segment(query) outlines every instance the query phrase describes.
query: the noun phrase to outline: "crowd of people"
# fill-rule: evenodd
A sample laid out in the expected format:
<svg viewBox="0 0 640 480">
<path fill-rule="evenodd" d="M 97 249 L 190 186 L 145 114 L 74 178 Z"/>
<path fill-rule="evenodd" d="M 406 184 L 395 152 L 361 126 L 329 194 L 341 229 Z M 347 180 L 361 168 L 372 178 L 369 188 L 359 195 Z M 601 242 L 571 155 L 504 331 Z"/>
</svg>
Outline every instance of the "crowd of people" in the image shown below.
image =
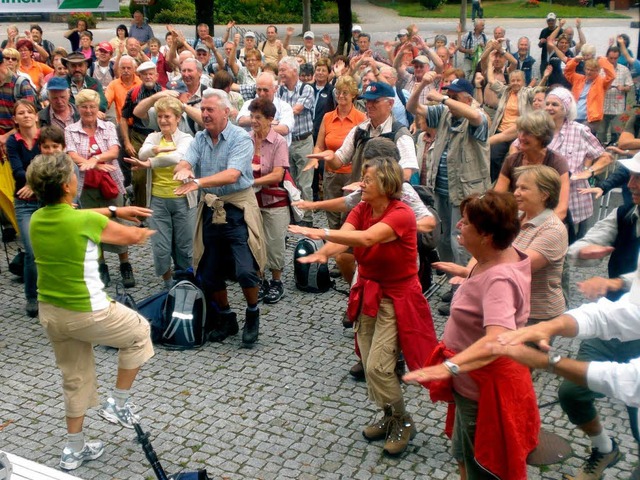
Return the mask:
<svg viewBox="0 0 640 480">
<path fill-rule="evenodd" d="M 285 298 L 285 239 L 288 232 L 326 242 L 302 263 L 336 261 L 331 275 L 343 277 L 351 289 L 343 323 L 355 330 L 358 361 L 351 373 L 366 379 L 369 396 L 383 416 L 361 432 L 368 441 L 385 440 L 385 453 L 402 454 L 418 431 L 403 401 L 401 378 L 404 362 L 410 371 L 404 378 L 429 388 L 432 400 L 451 404 L 447 429 L 462 478 L 526 478 L 526 458 L 537 446 L 540 421 L 529 368 L 546 368 L 566 378 L 559 393 L 563 411 L 591 440 L 592 452 L 574 478 L 595 480 L 621 457 L 619 446 L 599 418 L 593 400 L 604 393 L 621 399 L 628 405 L 633 433 L 638 442 L 640 270 L 635 269 L 640 251 L 640 118 L 632 114 L 621 135 L 612 125 L 634 100 L 634 79 L 640 79 L 640 67 L 624 34 L 613 37 L 607 52 L 596 52 L 577 19 L 574 30 L 551 12 L 538 40 L 542 60 L 536 69 L 530 38 L 509 39 L 500 25 L 487 37 L 481 2 L 473 2 L 474 28 L 451 41 L 441 34 L 429 43 L 412 24 L 391 40 L 374 44 L 358 24 L 342 48 L 330 36 L 304 32 L 301 45 L 291 43 L 295 30 L 288 27 L 281 40 L 276 25 L 266 27 L 266 40 L 258 42 L 256 32 L 235 33 L 230 21 L 223 37 L 211 37 L 207 24 L 198 25 L 195 39 L 168 25 L 164 39 L 158 39 L 140 11 L 134 13 L 131 26 L 119 25 L 112 40 L 96 43 L 84 20 L 65 34 L 70 48 L 52 45 L 37 24 L 22 36 L 11 26 L 0 54 L 0 143 L 14 183 L 14 212 L 25 252 L 24 289 L 27 315 L 38 316 L 50 339 L 63 377 L 68 436 L 60 464 L 67 471 L 103 454 L 102 442 L 84 440 L 82 425 L 86 409 L 97 404 L 92 342 L 120 348 L 116 386 L 99 413 L 107 420 L 131 428 L 134 419 L 128 409 L 129 392 L 140 366 L 153 355 L 147 323 L 136 313 L 110 300 L 103 290 L 112 283 L 104 252 L 118 253 L 123 285 L 136 286 L 127 246 L 151 240 L 155 272 L 165 290 L 174 286 L 174 273 L 192 268 L 210 306 L 209 339 L 218 343 L 240 332 L 237 314 L 228 301 L 227 281 L 237 280 L 246 302 L 241 342 L 254 345 L 260 332 L 260 302 L 273 305 Z M 438 310 L 449 318 L 439 344 L 419 277 L 418 238 L 438 229 L 436 268 L 451 279 Z M 609 256 L 609 278 L 591 278 L 577 285 L 588 299 L 609 298 L 567 313 L 568 264 L 599 260 Z M 625 203 L 589 230 L 595 199 L 615 187 L 625 187 Z M 585 337 L 576 361 L 547 352 L 550 335 Z M 435 209 L 428 209 L 413 186 L 426 187 Z M 541 341 L 539 351 L 521 344 L 525 341 Z M 145 229 L 123 225 L 124 221 L 142 222 Z M 326 224 L 314 210 L 326 210 Z"/>
</svg>

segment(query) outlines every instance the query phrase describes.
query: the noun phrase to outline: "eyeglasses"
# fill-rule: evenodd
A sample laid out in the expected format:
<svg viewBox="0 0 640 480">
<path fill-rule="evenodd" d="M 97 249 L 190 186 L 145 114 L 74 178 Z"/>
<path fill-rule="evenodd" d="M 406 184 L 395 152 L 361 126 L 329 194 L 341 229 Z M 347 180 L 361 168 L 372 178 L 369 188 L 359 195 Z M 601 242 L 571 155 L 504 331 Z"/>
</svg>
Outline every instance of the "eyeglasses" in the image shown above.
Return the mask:
<svg viewBox="0 0 640 480">
<path fill-rule="evenodd" d="M 4 57 L 4 59 L 10 61 L 8 60 L 13 61 L 19 61 L 19 58 L 13 57 Z"/>
<path fill-rule="evenodd" d="M 361 177 L 360 182 L 367 186 L 373 183 L 374 181 L 374 179 L 370 177 Z"/>
<path fill-rule="evenodd" d="M 351 95 L 351 92 L 347 91 L 337 91 L 336 94 L 337 97 L 345 96 L 344 97 Z"/>
</svg>

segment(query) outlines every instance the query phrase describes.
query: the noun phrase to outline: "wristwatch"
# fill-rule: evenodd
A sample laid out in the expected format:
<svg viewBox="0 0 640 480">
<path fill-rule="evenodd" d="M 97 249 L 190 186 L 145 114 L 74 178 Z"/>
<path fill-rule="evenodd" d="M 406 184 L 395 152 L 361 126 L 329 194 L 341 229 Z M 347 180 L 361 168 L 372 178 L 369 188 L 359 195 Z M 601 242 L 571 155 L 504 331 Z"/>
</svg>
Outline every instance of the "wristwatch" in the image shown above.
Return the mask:
<svg viewBox="0 0 640 480">
<path fill-rule="evenodd" d="M 108 206 L 108 211 L 109 209 L 111 218 L 116 219 L 117 217 L 117 207 L 115 206 Z"/>
<path fill-rule="evenodd" d="M 330 235 L 330 229 L 328 228 L 323 228 L 324 233 L 325 237 L 324 239 L 327 240 L 328 240 L 328 239 Z"/>
<path fill-rule="evenodd" d="M 450 99 L 450 97 L 446 95 L 444 95 L 440 103 L 444 105 L 446 101 Z"/>
<path fill-rule="evenodd" d="M 552 354 L 554 355 L 549 355 L 548 360 L 548 364 L 547 371 L 552 372 L 550 373 L 555 373 L 555 368 L 556 366 L 563 357 L 559 354 Z"/>
<path fill-rule="evenodd" d="M 447 360 L 443 362 L 443 364 L 449 371 L 454 377 L 459 375 L 460 370 L 460 366 L 448 360 Z"/>
<path fill-rule="evenodd" d="M 192 182 L 196 184 L 199 189 L 200 187 L 200 183 L 199 179 L 194 178 L 193 177 Z"/>
</svg>

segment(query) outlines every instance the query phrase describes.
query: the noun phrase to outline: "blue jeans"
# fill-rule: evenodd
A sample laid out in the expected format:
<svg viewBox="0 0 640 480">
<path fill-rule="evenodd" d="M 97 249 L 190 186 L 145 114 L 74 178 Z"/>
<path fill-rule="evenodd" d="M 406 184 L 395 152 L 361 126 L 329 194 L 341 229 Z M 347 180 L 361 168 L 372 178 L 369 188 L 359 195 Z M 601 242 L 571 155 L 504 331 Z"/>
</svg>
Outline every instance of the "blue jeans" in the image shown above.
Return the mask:
<svg viewBox="0 0 640 480">
<path fill-rule="evenodd" d="M 24 289 L 26 300 L 37 300 L 37 273 L 33 251 L 30 240 L 29 229 L 31 216 L 40 206 L 37 201 L 27 201 L 15 198 L 14 205 L 19 232 L 24 248 L 25 253 L 24 266 Z"/>
</svg>

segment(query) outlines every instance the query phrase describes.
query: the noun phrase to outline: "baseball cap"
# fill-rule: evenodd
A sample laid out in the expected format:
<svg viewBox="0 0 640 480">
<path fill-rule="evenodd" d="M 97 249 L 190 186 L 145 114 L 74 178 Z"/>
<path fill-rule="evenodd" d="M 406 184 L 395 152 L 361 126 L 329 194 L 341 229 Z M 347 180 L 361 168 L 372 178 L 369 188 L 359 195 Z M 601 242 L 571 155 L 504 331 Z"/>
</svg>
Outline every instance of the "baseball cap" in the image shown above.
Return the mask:
<svg viewBox="0 0 640 480">
<path fill-rule="evenodd" d="M 196 51 L 203 51 L 210 52 L 210 50 L 207 46 L 203 44 L 199 44 L 196 49 Z"/>
<path fill-rule="evenodd" d="M 622 159 L 618 160 L 619 163 L 633 173 L 640 174 L 640 153 L 638 153 L 629 159 Z"/>
<path fill-rule="evenodd" d="M 113 46 L 108 42 L 102 42 L 98 44 L 97 50 L 102 50 L 108 53 L 113 53 Z"/>
<path fill-rule="evenodd" d="M 386 97 L 392 98 L 396 97 L 393 88 L 389 84 L 380 82 L 371 82 L 367 87 L 364 93 L 361 97 L 366 100 L 373 100 Z"/>
<path fill-rule="evenodd" d="M 408 30 L 406 29 L 401 29 L 399 30 L 397 35 L 400 36 L 408 35 Z"/>
<path fill-rule="evenodd" d="M 156 65 L 151 61 L 146 61 L 141 64 L 136 70 L 139 74 L 140 73 L 144 71 L 152 69 L 156 70 Z"/>
<path fill-rule="evenodd" d="M 556 20 L 557 18 L 556 14 L 552 12 L 551 12 L 547 14 L 546 19 L 547 20 Z"/>
<path fill-rule="evenodd" d="M 464 92 L 468 94 L 473 96 L 474 91 L 474 87 L 468 80 L 464 79 L 454 79 L 448 86 L 442 88 L 444 89 L 448 89 L 448 91 L 457 93 L 460 92 Z"/>
<path fill-rule="evenodd" d="M 429 59 L 426 56 L 422 55 L 417 55 L 412 61 L 412 63 L 416 63 L 417 62 L 423 64 L 427 64 L 429 63 Z"/>
<path fill-rule="evenodd" d="M 167 83 L 167 89 L 171 90 L 176 91 L 179 93 L 186 93 L 188 90 L 187 86 L 181 81 L 172 81 Z"/>
<path fill-rule="evenodd" d="M 67 79 L 64 77 L 52 77 L 47 84 L 47 91 L 57 91 L 66 90 L 70 88 Z"/>
<path fill-rule="evenodd" d="M 312 31 L 308 31 L 304 33 L 303 38 L 309 38 L 314 39 L 315 37 L 314 33 Z"/>
<path fill-rule="evenodd" d="M 255 33 L 251 31 L 247 31 L 244 36 L 244 38 L 256 38 L 256 37 Z"/>
<path fill-rule="evenodd" d="M 352 30 L 352 32 L 362 32 L 362 27 L 359 25 L 353 25 Z"/>
</svg>

